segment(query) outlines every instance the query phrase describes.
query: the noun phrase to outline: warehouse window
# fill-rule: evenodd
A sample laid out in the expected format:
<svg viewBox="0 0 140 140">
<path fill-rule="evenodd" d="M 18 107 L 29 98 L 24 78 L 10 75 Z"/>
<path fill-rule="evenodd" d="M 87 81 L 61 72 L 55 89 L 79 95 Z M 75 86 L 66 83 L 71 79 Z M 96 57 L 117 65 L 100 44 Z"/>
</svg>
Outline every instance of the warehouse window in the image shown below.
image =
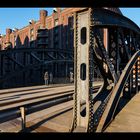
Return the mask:
<svg viewBox="0 0 140 140">
<path fill-rule="evenodd" d="M 55 20 L 54 25 L 54 26 L 58 26 L 58 20 L 59 19 Z"/>
<path fill-rule="evenodd" d="M 16 36 L 14 36 L 14 46 L 16 46 Z"/>
<path fill-rule="evenodd" d="M 33 34 L 34 32 L 33 27 L 30 31 L 30 34 Z"/>
<path fill-rule="evenodd" d="M 34 37 L 32 35 L 30 40 L 33 41 L 34 39 Z"/>
</svg>

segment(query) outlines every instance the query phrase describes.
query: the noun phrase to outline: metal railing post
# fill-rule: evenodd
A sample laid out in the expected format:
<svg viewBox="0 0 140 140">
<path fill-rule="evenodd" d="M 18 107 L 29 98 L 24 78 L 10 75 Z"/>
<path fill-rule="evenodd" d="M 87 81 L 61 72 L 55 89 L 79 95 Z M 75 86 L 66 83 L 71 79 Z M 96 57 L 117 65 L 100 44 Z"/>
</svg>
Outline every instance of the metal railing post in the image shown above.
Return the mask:
<svg viewBox="0 0 140 140">
<path fill-rule="evenodd" d="M 21 115 L 21 125 L 23 131 L 26 127 L 26 118 L 25 111 L 25 107 L 20 107 Z"/>
</svg>

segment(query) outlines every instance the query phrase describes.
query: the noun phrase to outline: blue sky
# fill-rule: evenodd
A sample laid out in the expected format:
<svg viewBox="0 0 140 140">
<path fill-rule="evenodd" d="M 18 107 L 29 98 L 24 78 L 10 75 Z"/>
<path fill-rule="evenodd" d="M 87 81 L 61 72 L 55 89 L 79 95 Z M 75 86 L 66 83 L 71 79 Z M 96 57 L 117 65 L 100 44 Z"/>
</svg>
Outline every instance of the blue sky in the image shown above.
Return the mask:
<svg viewBox="0 0 140 140">
<path fill-rule="evenodd" d="M 123 14 L 123 15 L 127 17 L 133 21 L 140 27 L 140 15 L 139 17 L 140 13 L 140 8 L 120 8 L 120 9 Z"/>
<path fill-rule="evenodd" d="M 39 11 L 42 9 L 44 9 L 48 11 L 48 15 L 50 15 L 52 12 L 53 8 L 49 8 L 51 7 L 47 8 L 0 8 L 0 32 L 1 34 L 5 34 L 6 27 L 7 28 L 12 28 L 10 29 L 17 28 L 23 28 L 23 27 L 28 25 L 28 21 L 31 19 L 38 20 L 39 18 Z M 129 18 L 133 21 L 139 26 L 140 26 L 140 8 L 120 8 L 120 9 L 124 15 L 125 16 Z"/>
<path fill-rule="evenodd" d="M 53 8 L 0 8 L 0 34 L 5 34 L 6 32 L 6 28 L 12 28 L 10 29 L 16 28 L 20 28 L 18 29 L 25 27 L 23 26 L 27 26 L 30 19 L 37 20 L 39 20 L 39 11 L 42 9 L 44 9 L 48 11 L 48 15 L 50 15 L 52 12 Z"/>
</svg>

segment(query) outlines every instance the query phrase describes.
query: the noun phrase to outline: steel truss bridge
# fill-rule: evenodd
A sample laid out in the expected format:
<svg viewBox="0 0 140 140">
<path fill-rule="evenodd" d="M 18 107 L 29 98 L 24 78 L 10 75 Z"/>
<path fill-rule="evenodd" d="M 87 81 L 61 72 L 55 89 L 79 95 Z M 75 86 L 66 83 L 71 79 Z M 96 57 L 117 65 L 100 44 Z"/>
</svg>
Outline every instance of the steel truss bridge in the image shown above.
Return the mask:
<svg viewBox="0 0 140 140">
<path fill-rule="evenodd" d="M 73 116 L 71 125 L 70 132 L 102 132 L 111 124 L 115 117 L 118 106 L 122 97 L 126 98 L 131 100 L 132 96 L 138 93 L 140 88 L 140 29 L 134 22 L 120 14 L 107 9 L 99 8 L 84 8 L 74 14 L 74 82 L 74 94 L 73 98 L 74 102 L 73 107 Z M 58 62 L 71 62 L 73 58 L 72 52 L 67 50 L 47 49 L 32 48 L 28 49 L 17 49 L 1 51 L 0 54 L 0 70 L 1 82 L 15 75 L 19 72 L 25 71 L 31 68 L 35 68 L 39 65 L 43 65 L 47 63 Z M 13 63 L 14 70 L 7 65 L 11 71 L 7 76 L 3 69 L 5 68 L 3 59 L 6 58 Z M 95 73 L 102 78 L 103 84 L 98 91 L 95 92 L 95 87 L 94 83 L 96 80 Z M 23 59 L 27 58 L 27 55 L 30 55 L 34 59 L 35 63 L 31 64 L 26 64 Z M 21 52 L 24 54 L 24 57 L 19 57 Z M 104 33 L 106 33 L 106 38 L 103 37 Z"/>
<path fill-rule="evenodd" d="M 31 75 L 33 75 L 34 79 L 33 80 L 37 80 L 37 77 L 39 80 L 39 75 L 43 81 L 43 76 L 45 72 L 45 66 L 47 66 L 47 70 L 49 69 L 48 67 L 50 67 L 56 70 L 58 69 L 56 66 L 56 65 L 61 64 L 65 65 L 64 69 L 68 69 L 68 64 L 73 65 L 73 50 L 71 49 L 72 50 L 66 49 L 68 50 L 62 49 L 42 48 L 15 48 L 13 49 L 0 51 L 0 82 L 2 87 L 6 87 L 8 86 L 6 85 L 11 85 L 12 83 L 16 83 L 17 84 L 22 81 L 21 85 L 24 86 L 28 79 L 31 79 Z M 37 81 L 40 83 L 41 83 L 41 81 Z M 56 67 L 52 67 L 52 65 L 54 66 Z M 57 71 L 56 74 L 57 76 Z M 34 75 L 33 73 L 34 71 Z"/>
<path fill-rule="evenodd" d="M 75 103 L 73 117 L 72 131 L 77 132 L 81 131 L 84 132 L 102 132 L 111 122 L 114 118 L 116 110 L 122 95 L 130 99 L 132 95 L 138 93 L 140 86 L 140 28 L 133 22 L 129 19 L 120 14 L 111 11 L 107 9 L 89 8 L 80 11 L 75 14 L 74 28 L 75 30 L 75 39 L 74 41 L 75 45 L 74 49 L 75 55 L 74 54 L 75 72 L 75 94 L 74 99 Z M 98 67 L 104 82 L 98 93 L 94 94 L 93 92 L 94 70 L 95 67 Z M 104 28 L 107 30 L 108 36 L 106 40 L 107 44 L 107 48 L 103 40 L 104 40 L 102 36 Z"/>
</svg>

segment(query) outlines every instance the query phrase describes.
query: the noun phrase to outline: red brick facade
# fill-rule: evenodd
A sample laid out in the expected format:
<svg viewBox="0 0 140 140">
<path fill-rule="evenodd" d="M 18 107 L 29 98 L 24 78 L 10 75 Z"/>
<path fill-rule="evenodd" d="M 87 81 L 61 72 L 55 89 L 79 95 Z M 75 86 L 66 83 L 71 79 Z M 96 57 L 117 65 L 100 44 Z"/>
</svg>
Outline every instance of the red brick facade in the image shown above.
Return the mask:
<svg viewBox="0 0 140 140">
<path fill-rule="evenodd" d="M 55 8 L 57 9 L 53 11 L 52 15 L 48 16 L 48 12 L 45 10 L 40 10 L 40 16 L 38 21 L 31 20 L 27 26 L 21 29 L 16 29 L 13 31 L 10 29 L 6 29 L 6 35 L 1 37 L 0 38 L 0 50 L 3 49 L 1 50 L 5 49 L 11 42 L 11 47 L 13 48 L 26 47 L 37 47 L 36 38 L 37 40 L 37 30 L 40 28 L 47 28 L 49 31 L 48 35 L 49 33 L 48 43 L 49 47 L 54 48 L 58 47 L 61 48 L 73 47 L 73 43 L 71 43 L 73 38 L 73 34 L 71 30 L 71 29 L 73 25 L 73 13 L 76 11 L 80 10 L 82 8 L 66 8 L 62 10 L 61 8 Z M 110 10 L 121 14 L 121 11 L 117 8 L 104 8 Z M 54 28 L 57 26 L 59 26 L 58 32 L 58 35 L 55 39 L 54 36 L 55 33 Z M 35 43 L 31 46 L 30 42 L 32 41 L 35 41 Z M 58 40 L 58 44 L 57 45 L 53 42 L 56 40 Z M 66 27 L 67 26 L 69 27 Z"/>
<path fill-rule="evenodd" d="M 73 16 L 73 12 L 77 11 L 78 10 L 82 8 L 66 8 L 63 10 L 59 9 L 61 8 L 56 8 L 56 11 L 53 12 L 52 15 L 48 16 L 48 12 L 44 10 L 40 10 L 40 17 L 38 21 L 31 20 L 27 26 L 21 29 L 18 29 L 12 30 L 8 28 L 7 30 L 6 28 L 6 35 L 1 37 L 0 40 L 0 45 L 2 50 L 6 48 L 9 44 L 10 42 L 12 47 L 13 48 L 26 47 L 30 47 L 30 41 L 35 41 L 34 47 L 38 47 L 35 45 L 37 45 L 36 41 L 37 35 L 37 30 L 40 28 L 47 28 L 49 31 L 49 47 L 54 47 L 54 45 L 53 41 L 54 37 L 53 34 L 54 34 L 52 29 L 56 26 L 60 26 L 58 38 L 59 42 L 58 47 L 60 47 L 60 45 L 64 46 L 66 41 L 66 43 L 67 45 L 69 41 L 67 40 L 71 37 L 68 37 L 66 40 L 65 37 L 63 42 L 60 40 L 64 37 L 63 36 L 62 34 L 66 35 L 67 30 L 63 29 L 62 27 L 67 25 L 70 24 L 71 21 L 68 20 Z"/>
<path fill-rule="evenodd" d="M 11 48 L 32 47 L 45 47 L 54 48 L 69 49 L 73 49 L 74 45 L 74 38 L 73 19 L 73 15 L 75 11 L 81 10 L 81 8 L 66 8 L 62 10 L 59 8 L 55 8 L 57 9 L 53 11 L 52 15 L 48 16 L 48 12 L 44 10 L 40 10 L 39 16 L 40 14 L 40 16 L 38 21 L 31 20 L 27 26 L 21 29 L 16 29 L 12 30 L 10 29 L 6 29 L 6 35 L 4 36 L 0 36 L 0 50 L 8 49 Z M 14 82 L 16 86 L 23 86 L 23 83 L 28 86 L 32 84 L 41 84 L 44 82 L 43 75 L 46 71 L 51 72 L 53 75 L 54 79 L 66 78 L 69 77 L 70 71 L 73 71 L 73 63 L 65 62 L 61 62 L 63 63 L 54 63 L 42 66 L 36 69 L 32 69 L 22 73 L 18 76 L 21 78 L 16 77 L 16 78 L 11 79 L 15 81 L 11 82 L 6 82 L 1 85 L 0 86 L 4 87 L 11 87 Z M 8 75 L 8 72 L 14 68 L 13 72 L 17 68 L 14 66 L 14 62 L 13 65 L 10 60 L 5 57 L 1 60 L 4 61 L 3 73 Z M 15 58 L 23 64 L 26 65 L 34 63 L 31 55 L 27 56 L 24 60 L 24 54 L 20 54 L 16 54 Z M 107 41 L 108 33 L 107 28 L 106 30 L 105 28 L 103 34 L 104 44 L 107 50 L 108 43 Z M 114 9 L 118 9 L 116 8 L 113 9 L 114 12 L 120 12 Z M 39 54 L 42 55 L 44 54 Z"/>
</svg>

